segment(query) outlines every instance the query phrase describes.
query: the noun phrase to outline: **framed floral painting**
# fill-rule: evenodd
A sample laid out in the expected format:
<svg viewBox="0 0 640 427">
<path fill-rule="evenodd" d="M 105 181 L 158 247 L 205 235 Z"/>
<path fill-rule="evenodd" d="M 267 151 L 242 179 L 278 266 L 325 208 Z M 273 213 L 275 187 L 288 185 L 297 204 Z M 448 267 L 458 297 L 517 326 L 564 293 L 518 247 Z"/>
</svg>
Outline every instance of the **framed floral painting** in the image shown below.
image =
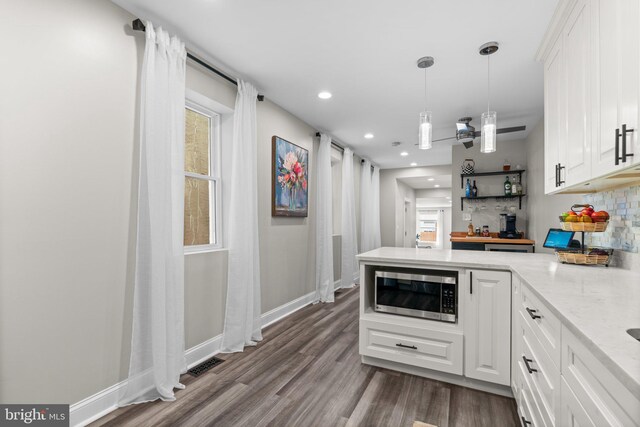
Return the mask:
<svg viewBox="0 0 640 427">
<path fill-rule="evenodd" d="M 307 217 L 308 213 L 308 150 L 298 146 L 277 136 L 272 136 L 272 216 L 303 217 Z"/>
</svg>

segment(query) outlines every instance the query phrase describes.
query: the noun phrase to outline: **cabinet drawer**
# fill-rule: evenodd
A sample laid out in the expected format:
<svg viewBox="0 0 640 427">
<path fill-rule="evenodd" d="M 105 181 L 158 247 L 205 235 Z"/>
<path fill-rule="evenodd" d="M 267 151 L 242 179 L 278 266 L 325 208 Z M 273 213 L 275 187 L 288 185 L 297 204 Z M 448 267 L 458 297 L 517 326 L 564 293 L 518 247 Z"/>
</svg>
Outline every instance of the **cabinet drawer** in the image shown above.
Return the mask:
<svg viewBox="0 0 640 427">
<path fill-rule="evenodd" d="M 531 382 L 529 381 L 528 374 L 523 361 L 517 362 L 518 370 L 516 374 L 518 378 L 519 388 L 519 392 L 517 396 L 517 402 L 518 412 L 522 423 L 522 427 L 545 427 L 537 405 L 531 391 Z"/>
<path fill-rule="evenodd" d="M 522 318 L 520 322 L 521 342 L 521 349 L 522 353 L 517 360 L 523 365 L 523 374 L 529 381 L 531 393 L 538 406 L 541 418 L 545 425 L 550 426 L 556 426 L 556 415 L 560 405 L 559 386 L 560 374 L 559 370 L 553 363 L 542 347 L 526 321 Z"/>
<path fill-rule="evenodd" d="M 603 366 L 569 330 L 563 327 L 562 356 L 562 375 L 578 401 L 594 424 L 598 426 L 640 426 L 640 401 Z"/>
<path fill-rule="evenodd" d="M 544 350 L 549 356 L 558 369 L 560 368 L 560 358 L 561 352 L 560 348 L 561 324 L 558 318 L 553 314 L 549 310 L 530 290 L 527 286 L 522 286 L 520 312 L 533 333 L 537 338 Z"/>
<path fill-rule="evenodd" d="M 461 332 L 450 332 L 397 325 L 391 323 L 368 320 L 360 320 L 360 354 L 373 357 L 454 374 L 461 375 L 463 370 L 463 336 Z"/>
</svg>

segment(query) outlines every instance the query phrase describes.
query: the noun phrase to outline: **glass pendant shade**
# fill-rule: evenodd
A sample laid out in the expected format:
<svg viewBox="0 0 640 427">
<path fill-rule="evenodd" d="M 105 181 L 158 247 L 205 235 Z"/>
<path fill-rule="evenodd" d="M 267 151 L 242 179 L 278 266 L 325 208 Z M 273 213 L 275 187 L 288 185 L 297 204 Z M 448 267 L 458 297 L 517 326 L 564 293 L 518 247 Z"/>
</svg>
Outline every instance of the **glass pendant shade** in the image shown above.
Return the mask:
<svg viewBox="0 0 640 427">
<path fill-rule="evenodd" d="M 481 153 L 491 153 L 496 151 L 496 131 L 497 115 L 495 111 L 489 111 L 483 113 L 481 117 Z"/>
<path fill-rule="evenodd" d="M 432 134 L 431 111 L 424 111 L 420 113 L 419 135 L 418 148 L 424 150 L 432 148 Z"/>
</svg>

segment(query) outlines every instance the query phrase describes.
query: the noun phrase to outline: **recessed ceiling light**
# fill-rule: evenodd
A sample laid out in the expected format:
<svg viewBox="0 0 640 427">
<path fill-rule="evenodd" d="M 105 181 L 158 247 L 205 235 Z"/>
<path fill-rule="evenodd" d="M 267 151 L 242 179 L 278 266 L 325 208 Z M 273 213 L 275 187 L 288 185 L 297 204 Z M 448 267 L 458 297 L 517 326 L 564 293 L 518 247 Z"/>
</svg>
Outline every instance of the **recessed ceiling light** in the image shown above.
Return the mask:
<svg viewBox="0 0 640 427">
<path fill-rule="evenodd" d="M 439 188 L 441 186 L 439 184 L 435 184 L 434 186 L 435 188 Z"/>
<path fill-rule="evenodd" d="M 446 197 L 447 200 L 450 200 L 452 198 L 450 197 Z"/>
<path fill-rule="evenodd" d="M 409 165 L 413 167 L 417 166 L 417 163 L 416 162 L 413 162 Z"/>
<path fill-rule="evenodd" d="M 428 178 L 428 181 L 433 181 L 436 179 L 434 178 Z"/>
<path fill-rule="evenodd" d="M 332 95 L 330 92 L 326 91 L 323 91 L 318 93 L 318 97 L 321 99 L 328 99 L 332 97 Z"/>
<path fill-rule="evenodd" d="M 399 154 L 402 156 L 408 156 L 408 152 L 404 151 Z"/>
<path fill-rule="evenodd" d="M 369 139 L 371 139 L 375 136 L 371 133 L 366 133 L 364 136 L 364 138 Z"/>
</svg>

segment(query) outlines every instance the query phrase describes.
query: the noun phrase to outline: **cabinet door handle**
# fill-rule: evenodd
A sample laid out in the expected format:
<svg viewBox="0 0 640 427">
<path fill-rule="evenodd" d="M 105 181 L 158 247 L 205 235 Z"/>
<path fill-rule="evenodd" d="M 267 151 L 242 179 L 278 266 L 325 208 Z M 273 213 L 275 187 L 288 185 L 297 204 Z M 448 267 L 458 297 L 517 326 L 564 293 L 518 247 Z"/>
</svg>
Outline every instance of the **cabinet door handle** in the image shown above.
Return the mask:
<svg viewBox="0 0 640 427">
<path fill-rule="evenodd" d="M 470 294 L 474 293 L 473 292 L 473 284 L 472 271 L 470 271 Z"/>
<path fill-rule="evenodd" d="M 558 166 L 558 186 L 559 186 L 565 183 L 564 179 L 563 181 L 562 178 L 562 169 L 564 169 L 566 168 L 559 163 Z"/>
<path fill-rule="evenodd" d="M 555 167 L 555 187 L 557 187 L 560 185 L 558 184 L 559 178 L 559 173 L 558 168 L 559 164 L 556 164 Z"/>
<path fill-rule="evenodd" d="M 417 347 L 415 346 L 410 346 L 399 343 L 397 343 L 396 346 L 404 348 L 412 349 L 417 350 Z"/>
<path fill-rule="evenodd" d="M 531 309 L 528 307 L 526 307 L 526 310 L 532 319 L 535 319 L 540 318 L 542 317 L 534 313 L 537 313 L 537 310 L 533 309 Z"/>
<path fill-rule="evenodd" d="M 615 165 L 619 165 L 620 158 L 619 154 L 620 150 L 620 130 L 617 128 L 615 131 Z"/>
<path fill-rule="evenodd" d="M 523 426 L 531 425 L 532 424 L 529 420 L 528 422 L 522 415 L 521 419 L 523 424 Z"/>
<path fill-rule="evenodd" d="M 623 163 L 626 163 L 626 158 L 629 157 L 633 157 L 633 154 L 627 154 L 627 149 L 626 145 L 627 141 L 626 136 L 627 133 L 633 132 L 633 129 L 628 129 L 626 128 L 626 124 L 623 124 L 621 134 L 622 138 L 621 155 L 621 159 Z"/>
<path fill-rule="evenodd" d="M 530 367 L 529 362 L 533 362 L 533 360 L 531 359 L 527 359 L 526 356 L 522 356 L 523 360 L 528 371 L 531 375 L 533 372 L 537 372 L 537 369 L 534 369 Z"/>
</svg>

